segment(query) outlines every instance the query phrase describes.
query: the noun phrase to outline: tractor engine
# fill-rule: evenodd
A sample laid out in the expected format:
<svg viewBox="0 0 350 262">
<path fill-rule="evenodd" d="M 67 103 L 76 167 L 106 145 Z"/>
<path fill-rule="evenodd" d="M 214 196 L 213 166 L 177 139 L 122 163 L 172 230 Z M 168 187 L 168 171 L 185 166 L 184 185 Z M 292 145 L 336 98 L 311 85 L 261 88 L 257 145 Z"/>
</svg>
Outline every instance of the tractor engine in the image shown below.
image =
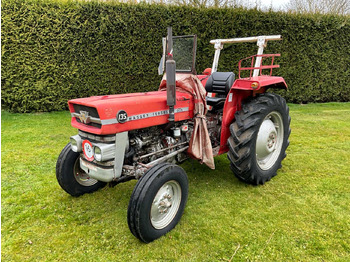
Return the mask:
<svg viewBox="0 0 350 262">
<path fill-rule="evenodd" d="M 162 157 L 164 157 L 187 145 L 191 136 L 192 130 L 192 124 L 187 121 L 182 122 L 176 122 L 173 128 L 172 128 L 167 131 L 163 131 L 160 126 L 156 126 L 137 130 L 129 131 L 129 147 L 125 156 L 125 164 L 130 165 L 134 163 L 142 164 L 146 165 Z M 166 162 L 182 162 L 187 158 L 184 152 L 169 158 Z"/>
</svg>

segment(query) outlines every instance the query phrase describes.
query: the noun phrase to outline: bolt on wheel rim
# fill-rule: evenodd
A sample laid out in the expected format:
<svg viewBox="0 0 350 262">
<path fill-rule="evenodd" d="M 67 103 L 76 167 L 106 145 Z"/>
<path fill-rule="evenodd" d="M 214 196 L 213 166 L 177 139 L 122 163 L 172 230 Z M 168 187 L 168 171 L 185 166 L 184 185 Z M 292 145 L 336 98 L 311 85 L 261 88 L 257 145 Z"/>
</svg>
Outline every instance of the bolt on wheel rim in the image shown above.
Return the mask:
<svg viewBox="0 0 350 262">
<path fill-rule="evenodd" d="M 98 181 L 95 179 L 89 177 L 89 175 L 84 172 L 80 167 L 80 163 L 79 158 L 75 162 L 73 170 L 74 176 L 76 180 L 80 185 L 85 186 L 91 186 L 97 183 Z"/>
<path fill-rule="evenodd" d="M 259 129 L 259 130 L 256 142 L 256 158 L 258 166 L 263 170 L 267 170 L 271 168 L 276 162 L 281 152 L 283 141 L 284 133 L 284 129 L 282 117 L 279 112 L 273 111 L 266 116 L 263 121 Z"/>
<path fill-rule="evenodd" d="M 158 191 L 156 195 L 153 200 L 151 207 L 150 218 L 152 226 L 156 229 L 162 229 L 169 225 L 172 222 L 178 211 L 180 206 L 182 192 L 180 184 L 176 180 L 172 180 L 165 183 Z"/>
</svg>

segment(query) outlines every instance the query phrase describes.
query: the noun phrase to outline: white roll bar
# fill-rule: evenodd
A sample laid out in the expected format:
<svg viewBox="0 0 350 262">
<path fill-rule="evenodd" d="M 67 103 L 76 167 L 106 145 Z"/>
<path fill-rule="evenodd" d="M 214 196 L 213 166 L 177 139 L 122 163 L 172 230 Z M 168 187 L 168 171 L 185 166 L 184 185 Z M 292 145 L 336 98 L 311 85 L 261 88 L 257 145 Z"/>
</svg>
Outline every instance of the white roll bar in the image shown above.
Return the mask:
<svg viewBox="0 0 350 262">
<path fill-rule="evenodd" d="M 217 71 L 217 68 L 221 49 L 223 48 L 223 44 L 232 43 L 254 42 L 257 42 L 258 48 L 259 46 L 258 50 L 257 55 L 262 55 L 263 53 L 264 47 L 266 46 L 267 42 L 267 41 L 282 40 L 282 36 L 280 35 L 270 35 L 268 36 L 259 36 L 249 37 L 239 38 L 223 39 L 219 39 L 211 40 L 209 43 L 214 44 L 215 52 L 212 68 L 212 73 Z M 255 63 L 255 67 L 260 67 L 262 58 L 258 56 Z M 253 76 L 254 77 L 259 75 L 259 69 L 254 69 Z"/>
<path fill-rule="evenodd" d="M 281 35 L 271 35 L 269 36 L 261 36 L 249 37 L 239 38 L 223 39 L 219 39 L 211 40 L 210 42 L 211 44 L 215 44 L 218 42 L 223 43 L 221 44 L 230 43 L 234 43 L 251 42 L 257 42 L 259 38 L 263 38 L 266 40 L 272 41 L 275 40 L 282 40 L 282 39 Z"/>
</svg>

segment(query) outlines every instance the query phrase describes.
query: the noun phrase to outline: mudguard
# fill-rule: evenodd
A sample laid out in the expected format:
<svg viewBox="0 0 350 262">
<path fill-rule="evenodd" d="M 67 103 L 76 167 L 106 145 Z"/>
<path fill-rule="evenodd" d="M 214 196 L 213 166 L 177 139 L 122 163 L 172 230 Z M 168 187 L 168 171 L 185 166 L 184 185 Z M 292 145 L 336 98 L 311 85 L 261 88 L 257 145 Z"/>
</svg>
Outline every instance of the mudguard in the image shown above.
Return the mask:
<svg viewBox="0 0 350 262">
<path fill-rule="evenodd" d="M 222 154 L 228 151 L 227 141 L 230 136 L 229 126 L 234 121 L 235 113 L 241 109 L 241 105 L 243 100 L 258 93 L 263 93 L 269 88 L 278 88 L 287 89 L 287 85 L 283 77 L 269 76 L 256 76 L 258 77 L 245 78 L 237 79 L 232 86 L 230 91 L 227 96 L 224 107 L 221 134 L 220 145 L 220 149 L 218 154 Z"/>
<path fill-rule="evenodd" d="M 256 76 L 258 77 L 245 78 L 237 79 L 232 86 L 231 89 L 257 91 L 263 88 L 264 88 L 264 92 L 267 88 L 273 87 L 271 88 L 278 88 L 287 89 L 287 85 L 283 77 L 273 76 Z"/>
</svg>

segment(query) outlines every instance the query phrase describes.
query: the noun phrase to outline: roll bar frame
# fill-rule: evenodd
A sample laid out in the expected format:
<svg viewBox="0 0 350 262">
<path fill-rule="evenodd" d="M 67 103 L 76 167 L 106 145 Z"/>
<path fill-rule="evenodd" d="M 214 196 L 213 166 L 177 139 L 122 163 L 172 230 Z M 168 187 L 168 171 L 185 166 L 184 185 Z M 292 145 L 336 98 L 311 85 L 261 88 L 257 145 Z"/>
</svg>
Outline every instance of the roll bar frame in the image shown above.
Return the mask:
<svg viewBox="0 0 350 262">
<path fill-rule="evenodd" d="M 253 42 L 257 42 L 258 50 L 254 68 L 259 68 L 261 67 L 262 57 L 264 49 L 264 47 L 266 47 L 268 41 L 281 40 L 283 40 L 282 39 L 281 35 L 269 35 L 267 36 L 259 36 L 249 37 L 239 38 L 223 39 L 219 39 L 211 40 L 209 43 L 214 44 L 215 52 L 212 67 L 212 73 L 217 71 L 218 63 L 220 55 L 221 49 L 223 49 L 223 45 L 225 44 L 236 43 Z M 258 69 L 254 69 L 253 76 L 254 77 L 259 75 L 260 70 Z"/>
</svg>

